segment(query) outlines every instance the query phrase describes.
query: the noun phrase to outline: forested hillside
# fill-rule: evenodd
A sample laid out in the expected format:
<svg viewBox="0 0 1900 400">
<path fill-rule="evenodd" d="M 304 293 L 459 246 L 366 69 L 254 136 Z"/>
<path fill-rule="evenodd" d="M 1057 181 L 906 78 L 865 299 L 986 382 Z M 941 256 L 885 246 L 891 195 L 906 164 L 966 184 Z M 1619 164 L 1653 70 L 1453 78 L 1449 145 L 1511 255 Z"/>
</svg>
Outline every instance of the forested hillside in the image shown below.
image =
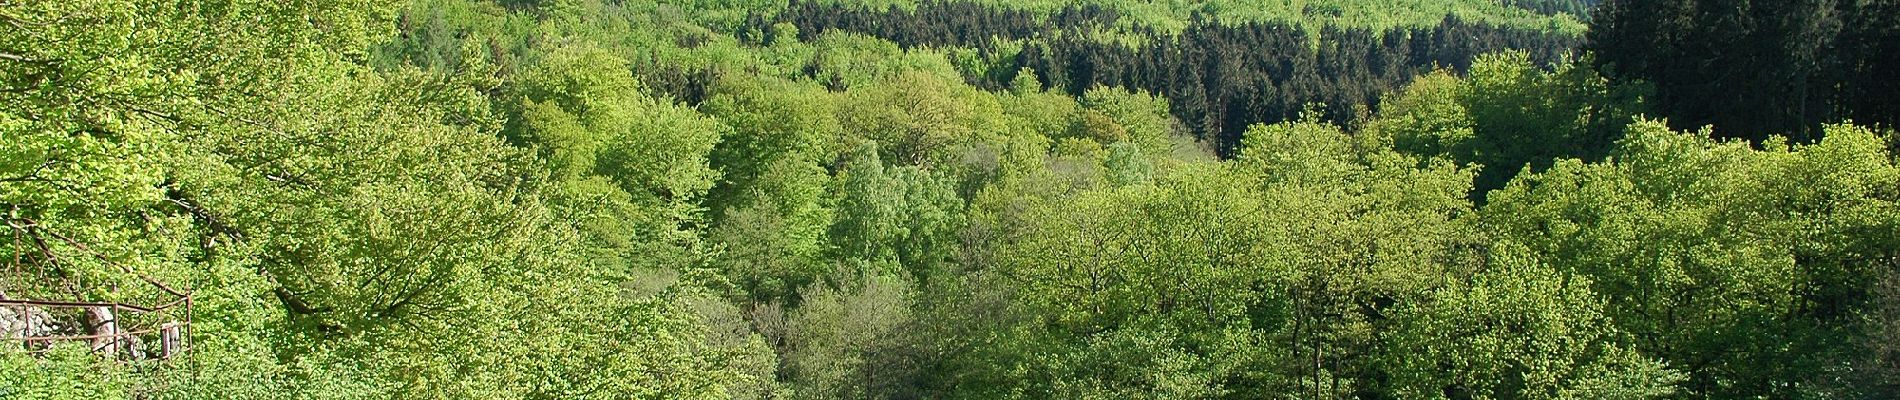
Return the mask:
<svg viewBox="0 0 1900 400">
<path fill-rule="evenodd" d="M 1025 11 L 986 8 L 975 3 L 924 3 L 909 11 L 893 8 L 883 11 L 795 2 L 776 19 L 799 29 L 800 40 L 811 41 L 835 31 L 865 34 L 892 41 L 903 48 L 960 47 L 975 51 L 959 66 L 971 83 L 990 89 L 1006 87 L 1018 74 L 1033 72 L 1042 89 L 1055 89 L 1077 96 L 1094 87 L 1107 86 L 1147 91 L 1168 98 L 1173 115 L 1200 139 L 1215 144 L 1222 154 L 1230 157 L 1242 133 L 1252 124 L 1289 121 L 1310 105 L 1321 108 L 1329 121 L 1356 122 L 1382 94 L 1394 90 L 1413 76 L 1437 68 L 1467 69 L 1476 55 L 1508 49 L 1528 50 L 1539 65 L 1549 65 L 1569 57 L 1580 39 L 1564 31 L 1470 23 L 1450 13 L 1428 26 L 1379 30 L 1362 26 L 1321 25 L 1310 30 L 1286 23 L 1219 19 L 1221 14 L 1195 15 L 1180 34 L 1167 34 L 1147 25 L 1113 28 L 1127 16 L 1103 6 L 1070 7 L 1042 20 Z M 754 13 L 743 32 L 760 32 L 741 36 L 756 43 L 774 40 L 772 21 Z M 849 83 L 836 74 L 816 77 L 838 90 Z"/>
<path fill-rule="evenodd" d="M 1882 399 L 1900 397 L 1900 147 L 1894 132 L 1899 3 L 1889 0 L 1777 3 L 1717 0 L 1092 1 L 638 0 L 0 0 L 0 399 L 409 399 L 1262 399 Z"/>
</svg>

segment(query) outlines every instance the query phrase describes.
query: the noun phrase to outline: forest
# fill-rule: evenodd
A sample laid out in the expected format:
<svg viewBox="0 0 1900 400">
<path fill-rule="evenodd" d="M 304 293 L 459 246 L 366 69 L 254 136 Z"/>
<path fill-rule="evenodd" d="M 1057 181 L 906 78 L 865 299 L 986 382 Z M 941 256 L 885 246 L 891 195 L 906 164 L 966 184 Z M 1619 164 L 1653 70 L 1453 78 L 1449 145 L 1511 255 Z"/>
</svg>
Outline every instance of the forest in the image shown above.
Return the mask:
<svg viewBox="0 0 1900 400">
<path fill-rule="evenodd" d="M 1 399 L 1900 399 L 1900 0 L 1174 0 L 0 0 L 0 378 Z"/>
</svg>

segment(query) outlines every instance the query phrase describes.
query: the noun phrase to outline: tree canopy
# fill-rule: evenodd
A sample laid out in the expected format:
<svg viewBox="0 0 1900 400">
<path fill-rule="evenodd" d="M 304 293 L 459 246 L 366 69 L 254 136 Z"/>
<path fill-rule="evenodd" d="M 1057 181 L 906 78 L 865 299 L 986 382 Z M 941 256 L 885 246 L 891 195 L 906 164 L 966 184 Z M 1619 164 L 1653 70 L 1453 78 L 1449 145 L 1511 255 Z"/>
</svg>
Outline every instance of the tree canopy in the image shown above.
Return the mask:
<svg viewBox="0 0 1900 400">
<path fill-rule="evenodd" d="M 1032 399 L 1566 399 L 1891 398 L 1900 395 L 1900 143 L 1892 129 L 1893 5 L 1877 0 L 1825 2 L 1452 0 L 1271 2 L 512 0 L 32 0 L 0 2 L 0 395 L 3 399 L 135 398 Z"/>
</svg>

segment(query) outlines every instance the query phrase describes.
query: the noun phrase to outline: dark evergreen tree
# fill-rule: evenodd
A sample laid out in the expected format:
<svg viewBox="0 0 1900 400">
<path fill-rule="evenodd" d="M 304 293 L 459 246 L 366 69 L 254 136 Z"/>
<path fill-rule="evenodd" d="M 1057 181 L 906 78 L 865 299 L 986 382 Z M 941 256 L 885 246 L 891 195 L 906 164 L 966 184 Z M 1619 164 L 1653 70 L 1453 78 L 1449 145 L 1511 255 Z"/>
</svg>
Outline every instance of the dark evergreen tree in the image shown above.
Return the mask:
<svg viewBox="0 0 1900 400">
<path fill-rule="evenodd" d="M 1775 134 L 1785 134 L 1802 143 L 1819 139 L 1821 124 L 1851 116 L 1863 123 L 1892 123 L 1890 94 L 1873 95 L 1892 83 L 1894 50 L 1895 10 L 1890 1 L 1854 1 L 1814 0 L 1759 2 L 1732 0 L 1687 0 L 1633 1 L 1621 0 L 1604 3 L 1593 19 L 1589 40 L 1598 67 L 1617 80 L 1650 82 L 1657 90 L 1656 105 L 1678 129 L 1714 125 L 1716 136 L 1760 140 Z"/>
</svg>

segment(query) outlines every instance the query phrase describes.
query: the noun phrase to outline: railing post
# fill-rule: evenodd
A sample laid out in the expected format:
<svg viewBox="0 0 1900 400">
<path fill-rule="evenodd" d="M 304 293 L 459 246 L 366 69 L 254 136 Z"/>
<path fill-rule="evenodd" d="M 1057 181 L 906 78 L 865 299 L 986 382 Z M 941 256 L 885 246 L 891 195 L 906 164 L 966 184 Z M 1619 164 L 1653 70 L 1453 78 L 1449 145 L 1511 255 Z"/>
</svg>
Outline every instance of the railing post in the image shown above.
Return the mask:
<svg viewBox="0 0 1900 400">
<path fill-rule="evenodd" d="M 161 325 L 160 336 L 160 359 L 169 359 L 178 353 L 180 346 L 180 324 L 176 322 L 169 322 Z"/>
</svg>

